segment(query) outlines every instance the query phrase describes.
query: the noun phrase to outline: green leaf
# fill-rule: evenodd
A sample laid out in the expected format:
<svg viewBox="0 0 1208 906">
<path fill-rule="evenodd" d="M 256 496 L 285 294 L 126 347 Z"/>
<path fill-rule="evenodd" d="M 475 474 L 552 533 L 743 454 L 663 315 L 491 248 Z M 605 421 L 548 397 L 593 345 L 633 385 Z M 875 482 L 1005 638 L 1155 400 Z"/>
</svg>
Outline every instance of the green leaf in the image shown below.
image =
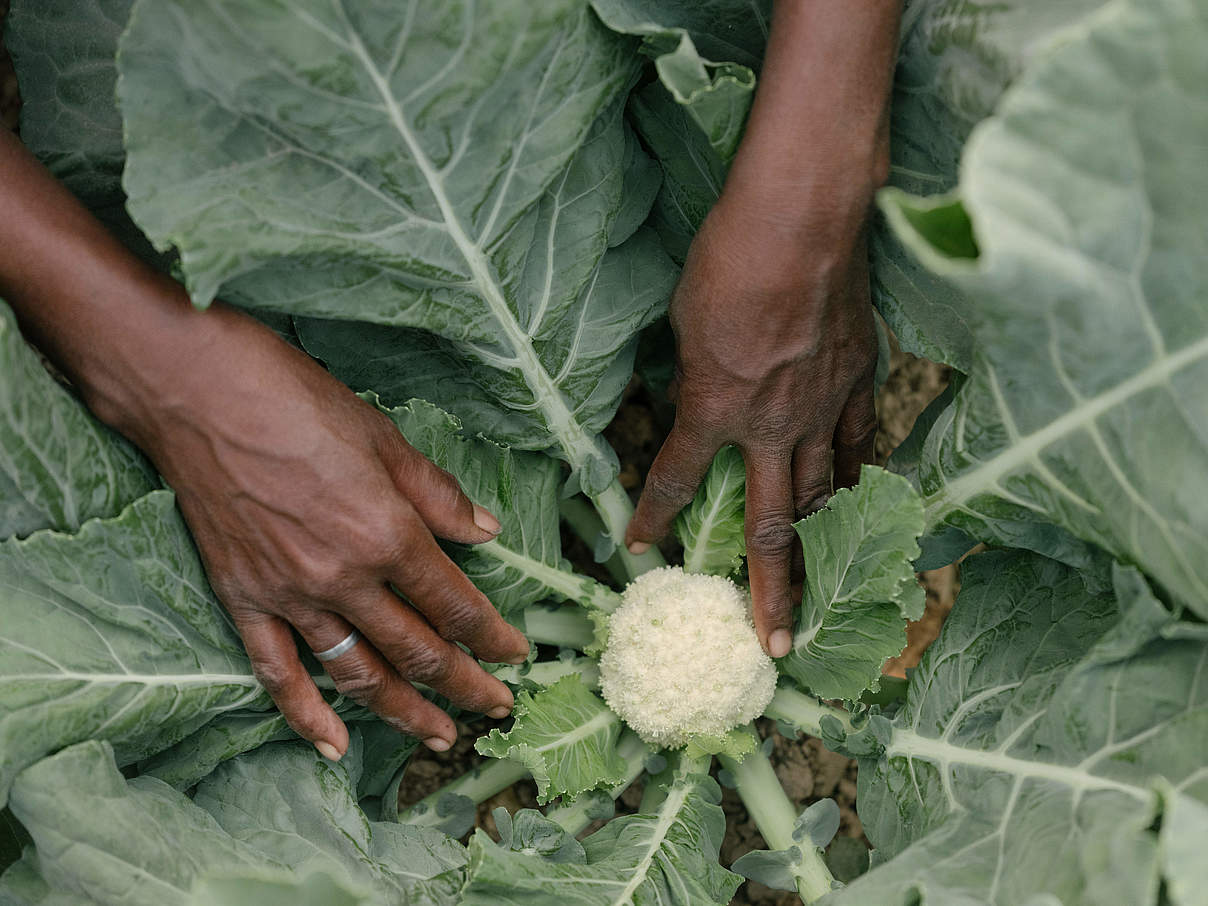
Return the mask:
<svg viewBox="0 0 1208 906">
<path fill-rule="evenodd" d="M 218 715 L 208 723 L 165 750 L 157 753 L 139 764 L 140 774 L 155 777 L 183 791 L 192 787 L 224 761 L 266 743 L 298 738 L 281 713 L 275 710 L 263 711 L 233 712 Z"/>
<path fill-rule="evenodd" d="M 675 532 L 684 547 L 684 570 L 690 572 L 729 576 L 738 571 L 745 553 L 745 538 L 744 531 L 746 470 L 742 455 L 736 447 L 728 446 L 718 452 L 692 502 L 675 519 Z"/>
<path fill-rule="evenodd" d="M 562 558 L 558 506 L 561 473 L 556 462 L 539 454 L 515 451 L 479 437 L 465 437 L 458 419 L 422 400 L 412 400 L 405 405 L 383 410 L 418 451 L 455 476 L 468 496 L 500 519 L 501 531 L 495 539 L 484 544 L 453 547 L 450 554 L 464 572 L 506 616 L 550 596 L 608 609 L 615 607 L 616 594 L 593 580 L 574 573 Z"/>
<path fill-rule="evenodd" d="M 617 783 L 626 774 L 626 762 L 615 750 L 622 727 L 621 721 L 582 681 L 578 675 L 572 674 L 536 693 L 521 691 L 516 700 L 514 725 L 506 733 L 494 728 L 488 736 L 479 738 L 475 747 L 480 754 L 519 762 L 530 772 L 537 786 L 538 802 L 543 804 L 558 796 L 573 796 L 588 790 Z"/>
<path fill-rule="evenodd" d="M 960 596 L 940 635 L 911 677 L 908 699 L 879 746 L 860 761 L 859 796 L 863 824 L 883 863 L 833 898 L 834 904 L 904 902 L 910 896 L 935 904 L 1023 902 L 1045 893 L 1070 906 L 1116 902 L 1139 906 L 1159 903 L 1158 884 L 1164 878 L 1168 890 L 1182 889 L 1200 871 L 1174 852 L 1162 863 L 1167 816 L 1176 823 L 1208 802 L 1208 760 L 1202 742 L 1208 735 L 1208 642 L 1166 638 L 1157 630 L 1139 639 L 1132 609 L 1150 605 L 1125 582 L 1116 597 L 1091 591 L 1077 571 L 1032 553 L 983 553 L 964 561 Z M 1136 642 L 1135 652 L 1121 660 L 1103 654 L 1118 651 L 1123 635 Z M 1158 786 L 1175 790 L 1187 802 L 1157 793 Z"/>
<path fill-rule="evenodd" d="M 615 475 L 615 459 L 594 433 L 608 421 L 633 363 L 630 337 L 662 307 L 675 277 L 670 263 L 645 231 L 606 254 L 612 222 L 620 211 L 627 143 L 619 103 L 637 69 L 630 42 L 607 31 L 582 2 L 418 3 L 407 16 L 388 6 L 230 2 L 207 5 L 157 1 L 138 4 L 122 46 L 119 95 L 130 98 L 126 115 L 130 209 L 156 243 L 180 248 L 185 279 L 196 302 L 206 304 L 218 291 L 243 304 L 302 314 L 424 329 L 438 336 L 411 372 L 441 368 L 460 381 L 438 380 L 436 400 L 453 404 L 473 381 L 486 385 L 459 413 L 479 432 L 482 420 L 509 421 L 533 449 L 552 449 L 569 461 L 586 490 L 597 494 Z M 324 348 L 313 334 L 304 342 L 338 372 L 339 335 Z M 392 403 L 429 390 L 419 385 Z"/>
<path fill-rule="evenodd" d="M 891 185 L 911 193 L 930 194 L 946 191 L 956 185 L 961 150 L 974 126 L 992 113 L 1004 90 L 1049 42 L 1049 36 L 1104 4 L 1104 0 L 1054 0 L 1044 3 L 1011 1 L 989 4 L 968 0 L 914 0 L 904 12 L 891 115 Z M 872 282 L 876 304 L 905 350 L 968 371 L 973 364 L 975 312 L 960 288 L 940 278 L 921 265 L 883 221 L 871 232 Z"/>
<path fill-rule="evenodd" d="M 122 123 L 115 96 L 117 73 L 115 58 L 119 37 L 128 19 L 133 0 L 14 0 L 7 18 L 4 41 L 11 52 L 21 94 L 20 130 L 22 142 L 130 249 L 149 262 L 164 264 L 127 214 L 121 180 L 125 154 L 122 142 Z"/>
<path fill-rule="evenodd" d="M 220 713 L 270 707 L 270 700 L 254 676 L 237 633 L 207 584 L 204 570 L 170 491 L 155 491 L 137 501 L 114 519 L 89 521 L 73 537 L 45 531 L 24 540 L 11 539 L 0 544 L 0 805 L 16 772 L 70 743 L 97 738 L 111 741 L 121 766 L 144 759 L 184 738 Z"/>
<path fill-rule="evenodd" d="M 613 820 L 582 842 L 586 861 L 553 861 L 536 852 L 514 852 L 495 843 L 480 830 L 469 842 L 468 884 L 463 892 L 463 906 L 523 906 L 549 898 L 554 891 L 559 902 L 584 906 L 631 904 L 638 906 L 672 903 L 706 906 L 728 904 L 742 879 L 716 863 L 726 821 L 719 806 L 720 790 L 712 779 L 703 775 L 692 775 L 673 784 L 653 814 L 624 816 Z"/>
<path fill-rule="evenodd" d="M 43 366 L 37 353 L 23 340 L 10 309 L 0 301 L 0 411 L 5 415 L 0 421 L 0 538 L 26 535 L 39 528 L 74 530 L 91 517 L 116 515 L 127 503 L 159 486 L 158 477 L 148 462 L 126 441 L 96 420 L 72 394 L 54 380 Z"/>
<path fill-rule="evenodd" d="M 194 889 L 188 906 L 373 906 L 374 900 L 368 893 L 352 889 L 325 872 L 317 871 L 300 878 L 288 874 L 236 877 L 204 878 Z"/>
<path fill-rule="evenodd" d="M 460 882 L 459 871 L 465 860 L 464 849 L 455 841 L 434 830 L 389 822 L 371 822 L 357 806 L 357 780 L 361 770 L 361 741 L 357 735 L 351 751 L 338 763 L 327 762 L 306 742 L 271 744 L 224 763 L 199 785 L 193 801 L 212 815 L 225 831 L 242 844 L 290 867 L 321 867 L 335 875 L 372 888 L 378 897 L 393 902 L 411 902 L 410 896 L 426 891 L 432 897 L 453 893 Z"/>
<path fill-rule="evenodd" d="M 778 662 L 778 667 L 821 698 L 857 700 L 866 689 L 876 689 L 884 659 L 900 652 L 905 645 L 905 621 L 922 617 L 926 597 L 915 577 L 911 563 L 919 554 L 917 539 L 923 530 L 923 508 L 918 496 L 906 479 L 866 464 L 855 488 L 839 490 L 822 510 L 794 524 L 803 544 L 806 574 L 801 612 L 790 653 Z"/>
<path fill-rule="evenodd" d="M 629 114 L 636 129 L 663 169 L 663 182 L 656 197 L 650 221 L 668 252 L 676 262 L 683 264 L 691 240 L 720 194 L 728 169 L 728 163 L 722 159 L 686 109 L 676 101 L 661 83 L 652 83 L 633 93 L 629 103 Z"/>
<path fill-rule="evenodd" d="M 24 771 L 13 786 L 10 806 L 33 836 L 37 850 L 0 877 L 0 902 L 140 906 L 184 906 L 195 880 L 203 873 L 246 873 L 287 867 L 231 837 L 209 815 L 175 790 L 155 778 L 124 779 L 114 764 L 112 747 L 106 742 L 91 741 L 72 746 Z"/>
<path fill-rule="evenodd" d="M 1029 524 L 1050 522 L 1141 567 L 1199 615 L 1208 615 L 1208 416 L 1200 389 L 1208 378 L 1208 256 L 1202 254 L 1208 239 L 1203 213 L 1208 197 L 1198 149 L 1208 140 L 1208 58 L 1186 49 L 1208 39 L 1208 21 L 1196 3 L 1167 0 L 1148 4 L 1117 2 L 1072 31 L 1006 93 L 996 116 L 981 125 L 963 155 L 959 198 L 982 252 L 975 260 L 952 255 L 952 236 L 936 232 L 934 213 L 953 204 L 950 198 L 918 199 L 887 192 L 883 205 L 903 239 L 929 268 L 962 289 L 976 315 L 977 359 L 953 406 L 939 418 L 927 439 L 919 474 L 930 526 L 950 524 L 975 537 L 1043 550 L 1042 542 L 1028 537 Z"/>
<path fill-rule="evenodd" d="M 287 872 L 324 872 L 331 887 L 372 891 L 372 902 L 431 904 L 453 902 L 461 881 L 464 850 L 455 842 L 429 829 L 368 821 L 355 804 L 356 775 L 360 770 L 360 740 L 355 733 L 348 753 L 338 765 L 325 761 L 307 743 L 275 743 L 226 762 L 200 784 L 193 802 L 154 777 L 125 780 L 117 770 L 109 744 L 93 741 L 67 748 L 24 771 L 13 786 L 12 808 L 33 835 L 37 849 L 0 879 L 0 902 L 95 903 L 105 906 L 196 906 L 191 890 L 241 890 L 250 879 L 260 879 L 273 890 Z"/>
</svg>

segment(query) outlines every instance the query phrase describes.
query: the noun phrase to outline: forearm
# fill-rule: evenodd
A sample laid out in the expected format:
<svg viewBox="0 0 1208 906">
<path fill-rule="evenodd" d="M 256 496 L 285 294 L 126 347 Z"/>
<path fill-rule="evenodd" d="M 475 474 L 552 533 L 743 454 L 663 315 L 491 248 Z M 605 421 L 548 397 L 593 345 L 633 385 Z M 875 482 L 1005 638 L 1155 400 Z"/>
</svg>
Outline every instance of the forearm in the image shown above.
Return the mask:
<svg viewBox="0 0 1208 906">
<path fill-rule="evenodd" d="M 211 341 L 219 322 L 234 313 L 211 314 L 195 310 L 180 285 L 144 264 L 119 244 L 47 170 L 8 131 L 0 130 L 0 287 L 0 294 L 12 307 L 24 332 L 72 381 L 94 412 L 128 434 L 135 434 L 145 405 L 165 403 L 164 374 L 183 376 L 191 350 Z"/>
<path fill-rule="evenodd" d="M 851 210 L 864 212 L 876 188 L 888 177 L 888 110 L 897 46 L 901 0 L 777 0 L 763 71 L 743 141 L 725 186 L 723 202 L 738 197 L 746 203 L 763 204 L 771 217 L 793 230 L 806 218 L 816 230 L 819 203 L 833 207 L 833 215 L 847 219 Z"/>
</svg>

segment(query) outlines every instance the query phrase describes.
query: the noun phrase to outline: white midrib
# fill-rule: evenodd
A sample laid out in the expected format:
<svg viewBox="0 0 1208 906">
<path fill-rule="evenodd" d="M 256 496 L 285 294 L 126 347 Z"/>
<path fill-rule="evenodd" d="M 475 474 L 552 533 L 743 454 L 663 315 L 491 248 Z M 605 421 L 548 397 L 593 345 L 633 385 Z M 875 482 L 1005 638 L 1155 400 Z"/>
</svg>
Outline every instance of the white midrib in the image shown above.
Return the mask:
<svg viewBox="0 0 1208 906">
<path fill-rule="evenodd" d="M 1036 432 L 1022 437 L 1000 454 L 951 480 L 941 489 L 925 498 L 926 520 L 929 527 L 935 527 L 948 514 L 979 494 L 996 485 L 998 481 L 1018 468 L 1036 460 L 1045 448 L 1066 436 L 1092 425 L 1097 418 L 1134 395 L 1168 381 L 1174 373 L 1208 357 L 1208 336 L 1197 342 L 1164 357 L 1107 391 L 1088 399 Z"/>
<path fill-rule="evenodd" d="M 614 610 L 619 604 L 619 596 L 608 588 L 585 577 L 572 574 L 505 547 L 497 539 L 477 546 L 474 550 L 496 559 L 507 566 L 517 569 L 539 582 L 548 589 L 554 591 L 575 602 L 607 611 Z"/>
<path fill-rule="evenodd" d="M 82 682 L 94 685 L 121 685 L 132 684 L 146 687 L 165 686 L 178 687 L 234 685 L 263 689 L 262 685 L 252 674 L 221 674 L 209 673 L 179 674 L 152 674 L 123 672 L 99 673 L 54 670 L 43 673 L 21 674 L 4 674 L 5 683 L 22 682 L 40 682 L 45 683 L 59 681 Z M 327 674 L 311 677 L 320 688 L 335 688 Z"/>
<path fill-rule="evenodd" d="M 585 722 L 576 726 L 574 730 L 559 736 L 554 740 L 543 745 L 532 747 L 534 751 L 541 752 L 567 747 L 595 735 L 600 730 L 605 729 L 614 723 L 619 722 L 619 718 L 610 710 L 605 709 L 600 711 Z"/>
<path fill-rule="evenodd" d="M 956 764 L 1033 779 L 1050 781 L 1080 791 L 1097 789 L 1118 791 L 1144 800 L 1149 798 L 1152 792 L 1145 787 L 1121 782 L 1092 774 L 1083 769 L 1031 761 L 1014 757 L 999 751 L 987 751 L 964 748 L 937 738 L 925 737 L 912 730 L 896 729 L 884 755 L 888 758 L 900 755 L 935 762 L 945 774 L 949 767 Z"/>
<path fill-rule="evenodd" d="M 659 811 L 659 819 L 653 829 L 643 858 L 636 864 L 628 882 L 612 901 L 615 906 L 633 903 L 633 894 L 645 880 L 654 857 L 661 847 L 668 831 L 675 822 L 688 795 L 689 787 L 681 786 L 671 788 Z"/>
<path fill-rule="evenodd" d="M 703 563 L 709 544 L 709 540 L 718 518 L 722 500 L 726 498 L 730 482 L 729 473 L 723 480 L 722 488 L 718 493 L 710 495 L 711 503 L 709 510 L 702 518 L 701 525 L 701 530 L 690 554 L 685 559 L 684 566 L 685 572 L 701 572 L 703 568 Z"/>
<path fill-rule="evenodd" d="M 389 117 L 421 172 L 441 212 L 447 231 L 466 261 L 473 280 L 502 330 L 527 385 L 531 388 L 553 434 L 565 453 L 572 468 L 583 468 L 597 451 L 595 440 L 586 434 L 568 406 L 563 395 L 537 357 L 527 333 L 523 330 L 508 306 L 498 283 L 494 280 L 487 256 L 465 231 L 444 188 L 443 179 L 410 129 L 387 81 L 377 69 L 356 32 L 348 35 L 353 48 L 382 99 Z"/>
</svg>

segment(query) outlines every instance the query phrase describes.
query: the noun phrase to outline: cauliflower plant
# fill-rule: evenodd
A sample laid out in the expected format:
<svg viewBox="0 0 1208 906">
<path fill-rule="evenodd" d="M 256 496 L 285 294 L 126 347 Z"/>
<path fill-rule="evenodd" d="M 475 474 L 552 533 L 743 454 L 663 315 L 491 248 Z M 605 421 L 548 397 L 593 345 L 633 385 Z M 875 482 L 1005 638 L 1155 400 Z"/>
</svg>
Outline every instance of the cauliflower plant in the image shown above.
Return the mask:
<svg viewBox="0 0 1208 906">
<path fill-rule="evenodd" d="M 625 589 L 621 606 L 609 616 L 607 645 L 599 660 L 601 692 L 610 707 L 648 743 L 664 747 L 681 747 L 697 736 L 718 737 L 762 714 L 776 689 L 777 671 L 760 646 L 750 616 L 750 595 L 729 579 L 711 575 L 685 573 L 680 567 L 667 567 L 644 573 Z"/>
</svg>

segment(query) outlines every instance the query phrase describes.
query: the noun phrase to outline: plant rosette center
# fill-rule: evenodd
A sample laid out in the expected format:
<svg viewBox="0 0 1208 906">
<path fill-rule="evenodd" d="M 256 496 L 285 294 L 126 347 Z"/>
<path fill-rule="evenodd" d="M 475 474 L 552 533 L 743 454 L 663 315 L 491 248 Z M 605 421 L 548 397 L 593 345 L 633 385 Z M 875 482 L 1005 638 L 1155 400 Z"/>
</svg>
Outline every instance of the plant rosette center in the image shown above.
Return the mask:
<svg viewBox="0 0 1208 906">
<path fill-rule="evenodd" d="M 776 688 L 777 673 L 773 663 L 760 647 L 751 618 L 750 595 L 729 579 L 711 575 L 685 573 L 680 567 L 667 567 L 644 573 L 625 589 L 621 606 L 608 618 L 608 641 L 600 658 L 600 688 L 607 703 L 647 744 L 678 749 L 698 737 L 717 738 L 763 714 Z"/>
</svg>

